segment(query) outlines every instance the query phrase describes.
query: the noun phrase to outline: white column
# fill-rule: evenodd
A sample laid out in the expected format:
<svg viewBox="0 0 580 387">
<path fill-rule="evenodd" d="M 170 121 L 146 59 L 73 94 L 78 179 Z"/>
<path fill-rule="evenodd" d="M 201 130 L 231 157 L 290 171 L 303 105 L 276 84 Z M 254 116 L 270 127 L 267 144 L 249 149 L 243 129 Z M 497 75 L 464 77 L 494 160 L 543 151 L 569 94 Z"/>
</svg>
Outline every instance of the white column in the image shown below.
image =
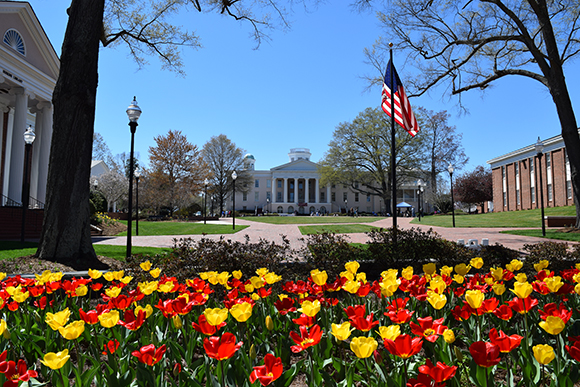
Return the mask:
<svg viewBox="0 0 580 387">
<path fill-rule="evenodd" d="M 38 183 L 39 161 L 40 149 L 42 145 L 42 140 L 39 135 L 43 130 L 42 125 L 42 111 L 34 107 L 29 110 L 33 113 L 36 113 L 35 122 L 33 129 L 36 135 L 35 140 L 32 145 L 31 169 L 30 180 L 30 197 L 37 199 L 38 197 Z M 33 205 L 32 201 L 30 204 Z"/>
<path fill-rule="evenodd" d="M 275 203 L 276 201 L 276 188 L 277 182 L 276 178 L 272 177 L 271 182 L 272 180 L 271 189 L 271 198 L 270 203 Z M 270 208 L 269 211 L 272 212 L 272 208 Z"/>
<path fill-rule="evenodd" d="M 51 143 L 52 135 L 52 123 L 53 118 L 52 113 L 52 104 L 49 102 L 41 102 L 36 106 L 42 110 L 42 131 L 37 134 L 37 139 L 40 134 L 41 146 L 39 149 L 38 186 L 37 199 L 45 204 L 46 198 L 46 187 Z"/>
<path fill-rule="evenodd" d="M 315 201 L 316 203 L 320 203 L 320 193 L 319 180 L 317 177 L 315 180 Z"/>
<path fill-rule="evenodd" d="M 8 197 L 13 200 L 21 202 L 24 165 L 24 154 L 25 152 L 24 133 L 26 129 L 26 121 L 28 109 L 28 95 L 25 88 L 17 87 L 10 90 L 11 94 L 15 95 L 15 105 L 14 120 L 12 128 L 12 139 L 10 161 L 10 166 L 8 190 Z"/>
<path fill-rule="evenodd" d="M 326 188 L 326 203 L 331 203 L 331 197 L 330 184 L 327 183 Z"/>
<path fill-rule="evenodd" d="M 286 203 L 288 202 L 288 178 L 283 178 L 284 183 L 283 186 L 283 202 Z"/>
<path fill-rule="evenodd" d="M 307 178 L 304 179 L 305 183 L 305 203 L 309 203 L 309 179 Z"/>
<path fill-rule="evenodd" d="M 298 201 L 298 179 L 296 178 L 294 178 L 294 203 L 297 203 Z"/>
</svg>

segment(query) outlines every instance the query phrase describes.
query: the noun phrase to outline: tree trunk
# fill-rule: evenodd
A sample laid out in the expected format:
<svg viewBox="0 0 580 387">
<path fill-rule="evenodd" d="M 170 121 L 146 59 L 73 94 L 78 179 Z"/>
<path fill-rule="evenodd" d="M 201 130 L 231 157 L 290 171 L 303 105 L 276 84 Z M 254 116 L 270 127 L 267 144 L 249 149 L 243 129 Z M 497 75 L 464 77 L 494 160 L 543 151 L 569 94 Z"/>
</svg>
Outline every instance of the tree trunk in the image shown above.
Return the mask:
<svg viewBox="0 0 580 387">
<path fill-rule="evenodd" d="M 104 0 L 73 0 L 68 10 L 69 18 L 62 48 L 60 71 L 53 97 L 54 112 L 53 121 L 53 131 L 47 185 L 47 192 L 44 221 L 39 247 L 36 254 L 39 258 L 66 263 L 78 269 L 90 267 L 97 268 L 98 261 L 92 245 L 90 232 L 89 185 L 97 84 L 98 53 L 103 24 Z"/>
</svg>

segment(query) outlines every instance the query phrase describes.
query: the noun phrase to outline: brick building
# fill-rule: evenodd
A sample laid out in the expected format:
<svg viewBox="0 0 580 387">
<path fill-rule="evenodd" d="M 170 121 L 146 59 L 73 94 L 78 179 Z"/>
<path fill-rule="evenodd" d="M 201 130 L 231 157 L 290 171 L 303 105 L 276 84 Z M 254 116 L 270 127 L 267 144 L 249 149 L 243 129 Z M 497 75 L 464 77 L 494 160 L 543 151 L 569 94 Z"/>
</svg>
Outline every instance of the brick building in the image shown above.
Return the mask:
<svg viewBox="0 0 580 387">
<path fill-rule="evenodd" d="M 541 163 L 537 156 L 534 144 L 495 158 L 486 162 L 491 165 L 493 180 L 493 193 L 494 211 L 510 211 L 540 208 L 540 179 L 539 168 L 541 168 L 542 189 L 544 201 L 544 207 L 554 207 L 565 206 L 574 204 L 569 162 L 562 136 L 558 135 L 543 141 L 544 148 Z"/>
</svg>

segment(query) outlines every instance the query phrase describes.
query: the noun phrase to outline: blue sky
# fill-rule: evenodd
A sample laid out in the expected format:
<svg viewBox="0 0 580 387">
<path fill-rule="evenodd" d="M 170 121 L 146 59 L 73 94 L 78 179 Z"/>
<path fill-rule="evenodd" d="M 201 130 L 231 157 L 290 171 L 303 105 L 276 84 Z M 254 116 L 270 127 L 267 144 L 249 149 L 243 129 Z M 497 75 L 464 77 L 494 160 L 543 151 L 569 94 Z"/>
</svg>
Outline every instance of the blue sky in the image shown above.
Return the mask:
<svg viewBox="0 0 580 387">
<path fill-rule="evenodd" d="M 113 154 L 130 151 L 130 134 L 125 111 L 135 94 L 143 112 L 135 138 L 135 147 L 142 165 L 147 163 L 148 148 L 155 145 L 154 137 L 167 134 L 169 130 L 181 130 L 191 142 L 200 148 L 213 136 L 224 134 L 238 146 L 255 156 L 257 169 L 267 169 L 288 162 L 288 149 L 299 147 L 310 148 L 313 162 L 323 157 L 336 126 L 342 122 L 351 121 L 365 108 L 379 106 L 381 98 L 380 85 L 365 93 L 366 83 L 361 77 L 374 71 L 364 60 L 363 49 L 370 46 L 382 33 L 373 13 L 357 13 L 348 6 L 349 1 L 338 1 L 307 11 L 299 5 L 291 17 L 292 25 L 290 32 L 275 31 L 270 34 L 271 39 L 254 51 L 255 43 L 250 37 L 251 26 L 221 15 L 192 13 L 180 16 L 180 24 L 200 36 L 203 49 L 184 49 L 185 79 L 162 69 L 156 58 L 150 58 L 149 65 L 140 70 L 128 56 L 125 46 L 100 49 L 99 78 L 95 131 L 101 133 Z M 478 90 L 464 93 L 461 103 L 469 109 L 469 115 L 459 115 L 456 97 L 450 98 L 439 90 L 411 100 L 412 106 L 422 106 L 435 111 L 447 110 L 451 115 L 449 122 L 463 135 L 463 147 L 470 160 L 466 170 L 485 164 L 487 160 L 534 143 L 539 135 L 543 139 L 560 134 L 560 128 L 554 105 L 546 88 L 537 82 L 520 76 L 498 81 L 482 95 Z M 66 10 L 71 0 L 30 0 L 31 5 L 59 55 L 67 21 Z M 573 104 L 577 107 L 580 100 L 580 76 L 576 62 L 565 70 Z M 398 72 L 405 84 L 404 54 L 395 52 L 394 59 Z"/>
</svg>

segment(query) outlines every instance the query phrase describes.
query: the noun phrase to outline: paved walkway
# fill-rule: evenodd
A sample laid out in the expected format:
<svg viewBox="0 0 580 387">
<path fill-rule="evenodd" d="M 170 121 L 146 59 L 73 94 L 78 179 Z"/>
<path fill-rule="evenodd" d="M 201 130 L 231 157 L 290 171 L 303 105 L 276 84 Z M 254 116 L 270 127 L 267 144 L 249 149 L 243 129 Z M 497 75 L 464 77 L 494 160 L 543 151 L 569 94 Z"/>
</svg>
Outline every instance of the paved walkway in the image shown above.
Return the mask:
<svg viewBox="0 0 580 387">
<path fill-rule="evenodd" d="M 522 251 L 524 245 L 546 241 L 547 239 L 506 234 L 499 233 L 510 228 L 452 228 L 425 226 L 409 223 L 414 218 L 396 218 L 399 228 L 407 229 L 413 227 L 426 231 L 430 228 L 447 240 L 456 241 L 462 238 L 466 243 L 470 239 L 477 239 L 480 244 L 483 238 L 488 238 L 490 246 L 498 243 L 506 247 Z M 298 225 L 276 225 L 246 220 L 242 218 L 236 218 L 236 225 L 248 225 L 249 227 L 234 234 L 225 234 L 224 238 L 228 240 L 244 242 L 247 234 L 252 242 L 257 242 L 260 238 L 281 244 L 283 235 L 290 241 L 292 248 L 296 249 L 303 246 L 302 235 L 298 229 Z M 180 236 L 132 236 L 132 246 L 159 247 L 173 247 L 174 239 L 185 238 L 191 238 L 196 241 L 205 238 L 219 240 L 220 235 L 184 235 Z M 126 245 L 126 237 L 94 237 L 92 241 L 96 244 L 121 245 Z M 350 241 L 356 243 L 364 243 L 368 241 L 367 235 L 363 233 L 347 234 Z M 387 218 L 375 222 L 363 223 L 371 226 L 387 228 L 392 226 L 392 218 Z M 212 223 L 232 225 L 232 218 L 223 218 Z M 304 224 L 308 224 L 307 217 Z"/>
</svg>

